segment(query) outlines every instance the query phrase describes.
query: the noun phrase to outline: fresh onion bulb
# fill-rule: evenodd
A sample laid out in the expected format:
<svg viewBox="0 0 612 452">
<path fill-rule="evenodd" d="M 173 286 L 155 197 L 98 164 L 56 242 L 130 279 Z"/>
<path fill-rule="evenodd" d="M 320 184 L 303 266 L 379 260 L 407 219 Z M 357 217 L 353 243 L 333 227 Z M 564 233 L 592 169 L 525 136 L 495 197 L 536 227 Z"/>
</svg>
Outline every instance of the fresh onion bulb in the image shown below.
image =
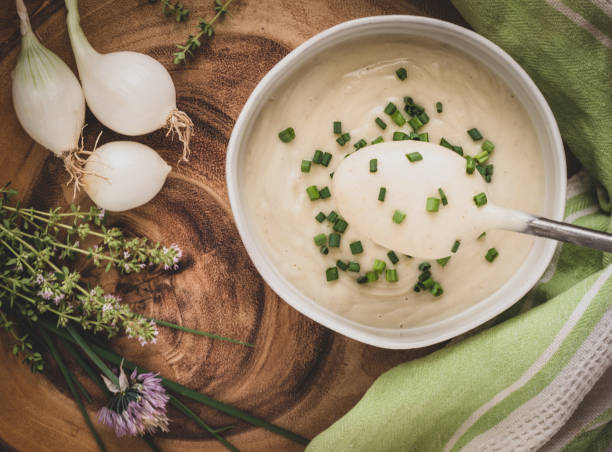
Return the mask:
<svg viewBox="0 0 612 452">
<path fill-rule="evenodd" d="M 83 180 L 84 190 L 99 207 L 112 211 L 125 211 L 143 205 L 152 199 L 161 189 L 171 168 L 165 162 L 154 150 L 144 144 L 128 141 L 115 141 L 103 145 L 94 150 L 87 160 Z"/>
<path fill-rule="evenodd" d="M 172 134 L 176 133 L 183 145 L 183 160 L 187 160 L 190 151 L 189 143 L 193 130 L 193 123 L 187 114 L 177 109 L 175 88 L 170 75 L 163 65 L 147 55 L 135 52 L 125 51 L 100 54 L 89 43 L 80 25 L 77 0 L 64 0 L 68 10 L 67 22 L 70 39 L 88 106 L 98 120 L 113 131 L 130 136 L 142 135 L 165 127 Z"/>
<path fill-rule="evenodd" d="M 31 138 L 64 160 L 66 168 L 72 177 L 76 179 L 75 188 L 78 188 L 78 179 L 80 172 L 78 152 L 79 148 L 79 140 L 84 126 L 85 114 L 85 101 L 83 92 L 77 78 L 67 65 L 55 54 L 41 44 L 32 30 L 23 0 L 16 0 L 17 12 L 19 16 L 22 39 L 22 45 L 15 69 L 12 73 L 12 95 L 14 108 L 19 122 Z"/>
</svg>

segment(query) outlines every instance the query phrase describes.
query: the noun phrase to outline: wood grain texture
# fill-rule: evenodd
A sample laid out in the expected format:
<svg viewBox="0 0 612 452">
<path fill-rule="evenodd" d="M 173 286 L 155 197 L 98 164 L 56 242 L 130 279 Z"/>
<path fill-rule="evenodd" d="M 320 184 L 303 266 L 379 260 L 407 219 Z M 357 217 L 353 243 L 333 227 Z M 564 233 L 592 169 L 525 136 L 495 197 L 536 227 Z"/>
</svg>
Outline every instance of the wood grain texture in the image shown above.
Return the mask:
<svg viewBox="0 0 612 452">
<path fill-rule="evenodd" d="M 123 337 L 114 341 L 114 347 L 130 359 L 204 393 L 311 438 L 331 424 L 355 404 L 378 375 L 397 364 L 430 353 L 433 348 L 410 351 L 388 351 L 360 344 L 333 332 L 304 317 L 278 298 L 258 275 L 242 245 L 232 219 L 224 179 L 225 148 L 235 119 L 254 86 L 277 61 L 310 36 L 344 20 L 377 14 L 413 14 L 434 16 L 464 24 L 448 2 L 432 1 L 354 0 L 350 2 L 283 0 L 248 1 L 236 0 L 231 7 L 232 16 L 217 27 L 217 37 L 203 45 L 195 59 L 183 68 L 172 65 L 173 44 L 183 41 L 199 17 L 211 17 L 212 1 L 184 0 L 191 11 L 191 21 L 180 25 L 162 15 L 160 5 L 143 0 L 110 1 L 82 0 L 80 5 L 83 28 L 98 51 L 132 50 L 147 53 L 162 62 L 170 71 L 177 89 L 179 108 L 187 112 L 196 124 L 191 162 L 175 167 L 161 193 L 150 204 L 110 219 L 130 232 L 168 243 L 178 243 L 186 253 L 181 269 L 170 274 L 158 270 L 120 278 L 83 264 L 81 271 L 93 278 L 99 278 L 107 291 L 119 293 L 135 310 L 176 323 L 257 343 L 254 350 L 162 328 L 157 346 L 143 347 Z M 95 444 L 57 371 L 52 365 L 45 376 L 34 376 L 10 354 L 8 337 L 1 335 L 0 352 L 0 444 L 21 451 L 95 450 Z M 11 180 L 26 202 L 42 208 L 70 203 L 71 196 L 61 162 L 29 138 L 21 128 L 13 112 L 10 91 L 10 76 L 19 48 L 18 25 L 12 1 L 0 13 L 0 184 Z M 27 0 L 32 22 L 43 43 L 75 69 L 65 27 L 65 10 L 61 0 Z M 186 403 L 212 426 L 235 425 L 225 436 L 240 449 L 248 451 L 302 449 L 284 438 L 222 415 L 196 404 Z M 222 450 L 218 444 L 180 414 L 171 411 L 171 432 L 156 439 L 159 446 L 165 451 Z M 136 139 L 153 147 L 172 165 L 178 160 L 181 148 L 159 132 Z M 143 441 L 137 439 L 117 440 L 112 432 L 98 425 L 98 429 L 110 450 L 147 450 Z M 103 128 L 89 113 L 85 137 L 90 147 L 99 131 L 104 130 L 102 143 L 121 137 Z M 103 402 L 103 396 L 73 364 L 77 376 L 96 397 L 87 407 L 92 417 Z M 82 195 L 81 206 L 90 204 Z"/>
</svg>

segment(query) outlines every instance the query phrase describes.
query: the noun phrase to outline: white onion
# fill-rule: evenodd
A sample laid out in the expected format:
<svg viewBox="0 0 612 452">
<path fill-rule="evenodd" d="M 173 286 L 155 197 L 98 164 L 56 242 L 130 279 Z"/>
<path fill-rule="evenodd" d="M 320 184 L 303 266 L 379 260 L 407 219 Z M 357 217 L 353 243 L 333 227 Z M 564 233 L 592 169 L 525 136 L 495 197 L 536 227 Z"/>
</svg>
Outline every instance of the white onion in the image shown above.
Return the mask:
<svg viewBox="0 0 612 452">
<path fill-rule="evenodd" d="M 154 150 L 144 144 L 128 141 L 115 141 L 100 146 L 90 155 L 85 166 L 85 174 L 83 178 L 83 188 L 89 196 L 99 207 L 112 211 L 125 211 L 143 205 L 152 199 L 161 189 L 171 168 L 164 161 Z"/>
<path fill-rule="evenodd" d="M 70 39 L 88 106 L 98 120 L 113 131 L 130 136 L 142 135 L 166 127 L 169 133 L 176 133 L 183 144 L 183 159 L 187 160 L 189 152 L 189 142 L 193 128 L 193 123 L 187 115 L 177 109 L 175 88 L 170 75 L 163 65 L 149 56 L 135 52 L 125 51 L 100 54 L 89 43 L 80 26 L 77 0 L 65 0 L 68 11 L 67 22 Z"/>
<path fill-rule="evenodd" d="M 22 43 L 16 66 L 12 74 L 12 94 L 14 108 L 20 123 L 29 136 L 59 157 L 65 158 L 79 148 L 79 140 L 85 120 L 85 101 L 81 87 L 76 77 L 70 69 L 58 56 L 42 45 L 32 31 L 23 0 L 17 0 L 16 3 L 21 25 Z"/>
</svg>

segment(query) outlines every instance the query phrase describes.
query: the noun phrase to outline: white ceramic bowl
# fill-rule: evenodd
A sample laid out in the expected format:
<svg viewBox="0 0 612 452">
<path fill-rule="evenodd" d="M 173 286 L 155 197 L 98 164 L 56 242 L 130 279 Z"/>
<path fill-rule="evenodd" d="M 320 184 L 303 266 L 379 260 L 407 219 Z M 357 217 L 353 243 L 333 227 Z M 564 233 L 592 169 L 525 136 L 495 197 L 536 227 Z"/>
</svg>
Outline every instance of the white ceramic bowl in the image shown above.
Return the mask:
<svg viewBox="0 0 612 452">
<path fill-rule="evenodd" d="M 355 322 L 330 311 L 298 291 L 278 270 L 267 255 L 265 243 L 258 236 L 244 206 L 244 191 L 249 189 L 242 184 L 247 141 L 259 112 L 276 88 L 315 56 L 332 46 L 369 36 L 384 35 L 425 38 L 447 44 L 472 56 L 504 81 L 524 107 L 535 127 L 545 163 L 545 206 L 543 214 L 550 218 L 560 220 L 564 211 L 566 187 L 566 169 L 563 145 L 553 114 L 541 93 L 523 69 L 503 50 L 485 38 L 464 28 L 440 20 L 410 16 L 378 16 L 359 19 L 339 24 L 309 39 L 286 56 L 261 80 L 248 99 L 235 125 L 228 145 L 226 174 L 230 202 L 239 232 L 249 254 L 260 274 L 275 292 L 297 310 L 321 324 L 356 340 L 383 348 L 404 349 L 421 347 L 440 342 L 465 332 L 483 323 L 504 311 L 521 298 L 540 278 L 552 258 L 556 242 L 537 238 L 524 263 L 506 284 L 494 293 L 462 312 L 434 323 L 412 328 L 392 329 L 372 327 Z"/>
</svg>

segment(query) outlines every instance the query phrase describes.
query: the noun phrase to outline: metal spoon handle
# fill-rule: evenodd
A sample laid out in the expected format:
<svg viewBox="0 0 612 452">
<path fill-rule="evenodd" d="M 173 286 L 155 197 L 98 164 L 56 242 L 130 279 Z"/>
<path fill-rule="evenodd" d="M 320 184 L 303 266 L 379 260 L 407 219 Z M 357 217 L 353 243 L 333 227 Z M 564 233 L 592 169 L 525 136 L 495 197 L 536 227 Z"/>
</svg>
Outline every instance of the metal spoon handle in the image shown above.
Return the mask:
<svg viewBox="0 0 612 452">
<path fill-rule="evenodd" d="M 540 217 L 533 217 L 527 221 L 526 228 L 523 232 L 533 235 L 549 238 L 603 251 L 608 252 L 612 252 L 612 234 L 605 233 L 573 225 Z"/>
</svg>

